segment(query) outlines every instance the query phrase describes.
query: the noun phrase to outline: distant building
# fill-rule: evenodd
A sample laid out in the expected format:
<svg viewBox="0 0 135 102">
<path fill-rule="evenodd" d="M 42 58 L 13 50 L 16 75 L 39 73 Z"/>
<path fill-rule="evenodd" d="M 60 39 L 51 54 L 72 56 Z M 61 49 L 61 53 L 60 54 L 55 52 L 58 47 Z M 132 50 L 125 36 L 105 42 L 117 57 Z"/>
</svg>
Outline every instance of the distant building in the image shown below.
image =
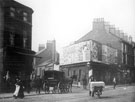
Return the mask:
<svg viewBox="0 0 135 102">
<path fill-rule="evenodd" d="M 93 22 L 93 29 L 74 43 L 74 44 L 67 46 L 63 48 L 63 53 L 59 54 L 61 55 L 60 60 L 60 66 L 61 70 L 65 71 L 67 75 L 67 76 L 71 77 L 75 76 L 75 80 L 82 80 L 86 75 L 88 79 L 92 74 L 96 80 L 100 80 L 105 81 L 106 85 L 112 83 L 113 76 L 117 77 L 118 82 L 121 83 L 125 83 L 125 77 L 128 81 L 131 80 L 135 82 L 135 78 L 134 53 L 132 37 L 129 37 L 119 30 L 105 22 L 104 19 L 95 19 Z"/>
<path fill-rule="evenodd" d="M 44 48 L 46 47 L 42 44 L 39 45 L 39 50 L 36 54 L 37 58 L 34 59 L 34 67 L 36 76 L 38 76 L 42 77 L 44 75 L 44 71 L 49 70 L 59 70 L 59 55 L 56 50 L 56 44 L 55 40 L 51 40 L 53 41 L 47 41 L 46 48 Z"/>
<path fill-rule="evenodd" d="M 31 50 L 32 34 L 32 15 L 33 11 L 32 9 L 13 0 L 0 0 L 0 92 L 1 92 L 3 88 L 4 92 L 7 88 L 7 90 L 14 89 L 11 87 L 14 87 L 14 83 L 15 77 L 19 77 L 23 80 L 30 76 L 31 73 L 33 69 L 33 57 L 35 53 L 35 52 Z M 6 81 L 9 77 L 10 79 L 11 83 L 10 87 L 6 86 L 8 84 Z"/>
</svg>

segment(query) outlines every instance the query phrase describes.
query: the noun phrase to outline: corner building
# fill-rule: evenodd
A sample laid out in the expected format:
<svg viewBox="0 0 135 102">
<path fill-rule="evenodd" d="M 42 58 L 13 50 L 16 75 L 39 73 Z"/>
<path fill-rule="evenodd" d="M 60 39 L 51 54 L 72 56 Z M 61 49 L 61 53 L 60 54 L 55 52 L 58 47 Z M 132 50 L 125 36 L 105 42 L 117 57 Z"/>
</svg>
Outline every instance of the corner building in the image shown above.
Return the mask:
<svg viewBox="0 0 135 102">
<path fill-rule="evenodd" d="M 134 56 L 134 51 L 133 46 L 134 48 L 134 41 L 133 43 L 132 38 L 130 35 L 129 37 L 121 31 L 110 25 L 102 19 L 98 18 L 100 19 L 95 19 L 93 22 L 93 29 L 85 35 L 76 41 L 71 45 L 64 47 L 60 57 L 60 64 L 61 70 L 65 71 L 67 76 L 72 77 L 74 78 L 74 82 L 77 82 L 78 78 L 82 84 L 82 80 L 85 76 L 88 80 L 91 75 L 98 81 L 103 81 L 107 84 L 112 84 L 113 77 L 117 78 L 118 85 L 120 83 L 125 83 L 125 79 L 127 83 L 128 82 L 133 82 L 135 81 L 134 77 L 135 75 Z"/>
<path fill-rule="evenodd" d="M 15 77 L 19 77 L 24 81 L 29 78 L 30 75 L 32 71 L 33 55 L 34 57 L 35 52 L 31 50 L 32 34 L 32 15 L 33 11 L 32 9 L 13 0 L 0 0 L 0 92 L 7 90 L 13 89 L 12 87 L 14 87 L 13 82 L 14 84 Z M 7 79 L 10 79 L 11 85 L 10 84 L 10 89 L 8 87 L 9 83 L 7 83 Z"/>
</svg>

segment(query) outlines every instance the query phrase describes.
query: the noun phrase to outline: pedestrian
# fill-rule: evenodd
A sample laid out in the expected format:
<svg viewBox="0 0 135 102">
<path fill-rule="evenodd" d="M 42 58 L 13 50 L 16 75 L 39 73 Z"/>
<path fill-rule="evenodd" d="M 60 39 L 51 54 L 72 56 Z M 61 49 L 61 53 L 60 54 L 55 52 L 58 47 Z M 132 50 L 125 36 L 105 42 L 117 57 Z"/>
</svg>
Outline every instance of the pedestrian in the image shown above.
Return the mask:
<svg viewBox="0 0 135 102">
<path fill-rule="evenodd" d="M 91 84 L 91 82 L 95 81 L 93 76 L 89 77 L 89 91 L 90 89 L 89 93 L 90 97 L 92 93 L 91 90 L 92 87 L 90 86 Z M 93 95 L 94 95 L 94 94 L 93 93 Z"/>
<path fill-rule="evenodd" d="M 113 81 L 113 87 L 115 90 L 116 84 L 116 78 L 114 76 Z"/>
<path fill-rule="evenodd" d="M 30 93 L 31 89 L 30 83 L 31 81 L 27 76 L 26 83 L 26 89 L 27 93 Z"/>
<path fill-rule="evenodd" d="M 88 88 L 86 88 L 87 84 L 87 81 L 86 76 L 85 76 L 82 81 L 83 81 L 83 88 L 86 89 Z"/>
<path fill-rule="evenodd" d="M 40 77 L 41 76 L 37 76 L 36 83 L 36 94 L 38 92 L 40 95 L 40 91 L 42 86 L 42 81 Z"/>
<path fill-rule="evenodd" d="M 16 87 L 15 91 L 13 95 L 14 98 L 24 98 L 24 87 L 22 81 L 18 78 L 17 77 L 15 85 Z"/>
<path fill-rule="evenodd" d="M 77 84 L 78 82 L 77 86 L 79 89 L 81 85 L 80 81 L 80 78 L 78 78 Z"/>
</svg>

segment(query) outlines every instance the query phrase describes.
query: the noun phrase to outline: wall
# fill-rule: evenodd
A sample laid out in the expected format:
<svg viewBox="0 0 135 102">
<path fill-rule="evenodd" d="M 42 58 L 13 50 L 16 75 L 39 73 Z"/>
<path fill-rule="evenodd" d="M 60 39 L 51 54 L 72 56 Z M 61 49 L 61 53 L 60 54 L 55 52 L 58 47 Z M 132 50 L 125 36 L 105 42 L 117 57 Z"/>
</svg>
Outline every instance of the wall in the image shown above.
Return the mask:
<svg viewBox="0 0 135 102">
<path fill-rule="evenodd" d="M 2 3 L 0 0 L 0 91 L 1 93 L 2 85 L 2 80 L 3 76 L 1 75 L 3 75 L 2 70 L 3 72 L 3 25 L 4 27 L 3 23 L 4 21 L 3 14 Z"/>
</svg>

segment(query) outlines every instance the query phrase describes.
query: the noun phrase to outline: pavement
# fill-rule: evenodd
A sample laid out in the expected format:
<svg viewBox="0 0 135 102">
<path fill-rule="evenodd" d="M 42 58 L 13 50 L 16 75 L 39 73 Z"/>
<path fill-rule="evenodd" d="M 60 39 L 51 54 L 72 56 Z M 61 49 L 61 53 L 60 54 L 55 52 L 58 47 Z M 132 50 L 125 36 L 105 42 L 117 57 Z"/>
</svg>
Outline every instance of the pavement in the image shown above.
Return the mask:
<svg viewBox="0 0 135 102">
<path fill-rule="evenodd" d="M 13 93 L 0 93 L 0 99 L 8 98 L 12 98 L 13 97 Z M 30 92 L 31 93 L 24 92 L 25 97 L 26 96 L 29 96 L 42 95 L 46 93 L 43 91 L 40 92 L 40 94 L 38 94 L 34 91 Z M 88 91 L 88 87 L 87 90 L 84 90 L 83 87 L 82 86 L 78 88 L 77 85 L 73 85 L 72 90 L 72 92 L 76 92 L 74 91 L 78 92 L 83 90 L 85 91 Z M 104 89 L 104 91 L 108 90 L 112 90 L 113 89 L 113 85 L 106 85 Z M 124 85 L 117 85 L 116 88 L 119 87 L 124 87 L 131 86 L 135 86 L 135 82 L 134 84 L 128 85 L 122 84 Z"/>
</svg>

